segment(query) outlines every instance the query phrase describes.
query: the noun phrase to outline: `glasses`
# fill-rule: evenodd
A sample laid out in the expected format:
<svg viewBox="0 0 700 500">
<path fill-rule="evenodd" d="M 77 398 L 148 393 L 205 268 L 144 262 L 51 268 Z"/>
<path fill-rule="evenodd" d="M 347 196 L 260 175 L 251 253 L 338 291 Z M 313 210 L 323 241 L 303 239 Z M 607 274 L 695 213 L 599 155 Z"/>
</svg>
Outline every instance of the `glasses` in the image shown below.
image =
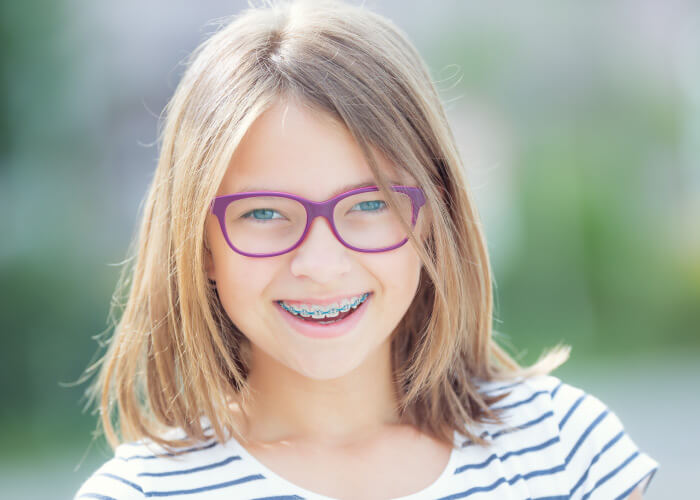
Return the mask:
<svg viewBox="0 0 700 500">
<path fill-rule="evenodd" d="M 390 209 L 389 199 L 376 185 L 347 191 L 323 202 L 315 202 L 289 193 L 265 191 L 236 193 L 217 197 L 212 201 L 211 212 L 216 216 L 225 239 L 230 248 L 241 255 L 252 257 L 272 257 L 292 251 L 302 243 L 316 217 L 324 217 L 328 222 L 336 238 L 346 247 L 359 252 L 385 252 L 399 247 L 406 243 L 408 238 L 397 214 L 401 214 L 404 220 L 411 220 L 411 228 L 415 227 L 419 212 L 426 200 L 421 188 L 405 186 L 390 186 L 396 197 L 395 211 Z"/>
</svg>

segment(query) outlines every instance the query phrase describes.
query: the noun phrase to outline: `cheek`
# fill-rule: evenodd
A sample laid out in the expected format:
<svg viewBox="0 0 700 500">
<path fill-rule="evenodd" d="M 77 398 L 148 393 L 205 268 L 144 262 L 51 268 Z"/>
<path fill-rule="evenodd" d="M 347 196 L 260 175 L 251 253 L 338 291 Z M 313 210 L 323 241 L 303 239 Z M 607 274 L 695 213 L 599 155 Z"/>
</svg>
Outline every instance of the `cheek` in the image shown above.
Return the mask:
<svg viewBox="0 0 700 500">
<path fill-rule="evenodd" d="M 254 262 L 258 259 L 250 259 L 236 254 L 228 259 L 218 268 L 217 291 L 223 308 L 227 316 L 246 337 L 252 341 L 265 337 L 264 332 L 269 329 L 265 326 L 269 313 L 269 309 L 272 299 L 267 291 L 274 278 L 270 269 L 269 263 Z"/>
<path fill-rule="evenodd" d="M 220 232 L 218 225 L 212 225 L 207 228 L 212 256 L 212 275 L 216 282 L 217 289 L 221 302 L 231 319 L 235 321 L 233 315 L 240 315 L 240 311 L 252 310 L 254 303 L 264 291 L 271 280 L 274 268 L 262 259 L 249 258 L 238 254 L 229 248 Z"/>
<path fill-rule="evenodd" d="M 268 263 L 258 262 L 253 259 L 248 259 L 242 256 L 230 255 L 217 265 L 217 286 L 222 300 L 233 301 L 243 304 L 249 304 L 258 300 L 272 279 L 272 270 Z"/>
<path fill-rule="evenodd" d="M 372 269 L 378 281 L 382 284 L 384 291 L 388 295 L 387 299 L 407 307 L 414 295 L 417 288 L 421 267 L 421 262 L 419 256 L 408 241 L 406 244 L 393 252 L 388 252 L 384 254 L 377 254 L 376 258 L 372 259 Z"/>
</svg>

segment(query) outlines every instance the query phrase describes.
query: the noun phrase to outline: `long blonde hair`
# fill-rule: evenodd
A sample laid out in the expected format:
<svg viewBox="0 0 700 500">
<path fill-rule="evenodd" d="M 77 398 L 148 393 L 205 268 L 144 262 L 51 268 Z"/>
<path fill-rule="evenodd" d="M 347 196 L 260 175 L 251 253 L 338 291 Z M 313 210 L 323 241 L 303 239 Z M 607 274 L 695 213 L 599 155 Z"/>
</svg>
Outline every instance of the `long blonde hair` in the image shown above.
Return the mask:
<svg viewBox="0 0 700 500">
<path fill-rule="evenodd" d="M 115 292 L 112 311 L 114 332 L 105 355 L 86 370 L 86 375 L 98 374 L 88 391 L 90 402 L 99 401 L 100 422 L 110 446 L 145 437 L 170 448 L 206 439 L 201 417 L 206 417 L 219 441 L 238 433 L 229 408 L 232 402 L 244 405 L 249 395 L 247 383 L 249 342 L 227 316 L 205 272 L 206 253 L 205 223 L 208 211 L 236 147 L 250 125 L 276 98 L 294 97 L 345 125 L 362 149 L 381 189 L 392 195 L 372 152 L 378 151 L 411 175 L 425 192 L 430 220 L 429 237 L 419 241 L 403 221 L 411 242 L 423 262 L 419 287 L 411 306 L 392 335 L 392 362 L 402 421 L 451 444 L 454 429 L 482 445 L 484 441 L 470 432 L 470 424 L 499 420 L 489 408 L 494 400 L 479 392 L 478 380 L 510 379 L 549 371 L 565 360 L 569 351 L 559 347 L 531 368 L 523 369 L 492 340 L 492 286 L 490 265 L 483 231 L 465 180 L 460 158 L 438 95 L 424 62 L 402 32 L 387 20 L 363 8 L 334 1 L 300 1 L 250 9 L 228 22 L 196 49 L 166 110 L 158 165 L 145 201 L 141 225 Z M 169 439 L 162 434 L 168 427 L 184 430 L 186 439 Z M 122 311 L 119 303 L 129 293 Z"/>
</svg>

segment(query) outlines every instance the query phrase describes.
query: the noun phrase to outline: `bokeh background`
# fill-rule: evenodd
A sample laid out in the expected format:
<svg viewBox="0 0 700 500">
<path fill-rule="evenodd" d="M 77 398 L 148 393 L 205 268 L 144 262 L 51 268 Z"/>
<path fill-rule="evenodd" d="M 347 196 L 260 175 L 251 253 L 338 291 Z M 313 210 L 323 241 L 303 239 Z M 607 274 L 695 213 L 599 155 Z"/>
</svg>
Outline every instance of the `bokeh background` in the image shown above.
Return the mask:
<svg viewBox="0 0 700 500">
<path fill-rule="evenodd" d="M 505 2 L 366 0 L 365 4 L 390 18 L 407 33 L 425 57 L 445 103 L 485 225 L 496 279 L 496 330 L 524 364 L 534 361 L 545 347 L 561 342 L 572 345 L 572 359 L 554 374 L 601 397 L 622 419 L 634 440 L 662 464 L 646 498 L 684 498 L 697 491 L 700 360 L 700 5 L 696 0 L 640 0 Z M 209 21 L 236 13 L 247 4 L 243 1 L 169 1 L 1 0 L 0 11 L 0 486 L 4 499 L 68 498 L 110 452 L 103 439 L 90 444 L 96 416 L 83 410 L 85 384 L 74 385 L 100 348 L 94 337 L 106 330 L 110 301 L 158 154 L 157 119 L 182 74 L 184 58 L 216 28 Z"/>
</svg>

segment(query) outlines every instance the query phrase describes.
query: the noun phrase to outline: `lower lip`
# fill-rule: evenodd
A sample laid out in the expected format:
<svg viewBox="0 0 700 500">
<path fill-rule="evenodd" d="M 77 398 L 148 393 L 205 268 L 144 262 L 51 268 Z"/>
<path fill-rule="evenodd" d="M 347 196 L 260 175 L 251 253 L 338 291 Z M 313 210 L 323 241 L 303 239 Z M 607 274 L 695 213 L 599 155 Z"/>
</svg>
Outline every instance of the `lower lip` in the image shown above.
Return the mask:
<svg viewBox="0 0 700 500">
<path fill-rule="evenodd" d="M 309 322 L 298 318 L 287 312 L 275 301 L 275 304 L 280 313 L 292 328 L 302 335 L 311 338 L 334 338 L 339 337 L 351 331 L 362 318 L 369 302 L 373 295 L 371 292 L 366 300 L 351 314 L 344 319 L 337 322 L 324 325 Z"/>
</svg>

